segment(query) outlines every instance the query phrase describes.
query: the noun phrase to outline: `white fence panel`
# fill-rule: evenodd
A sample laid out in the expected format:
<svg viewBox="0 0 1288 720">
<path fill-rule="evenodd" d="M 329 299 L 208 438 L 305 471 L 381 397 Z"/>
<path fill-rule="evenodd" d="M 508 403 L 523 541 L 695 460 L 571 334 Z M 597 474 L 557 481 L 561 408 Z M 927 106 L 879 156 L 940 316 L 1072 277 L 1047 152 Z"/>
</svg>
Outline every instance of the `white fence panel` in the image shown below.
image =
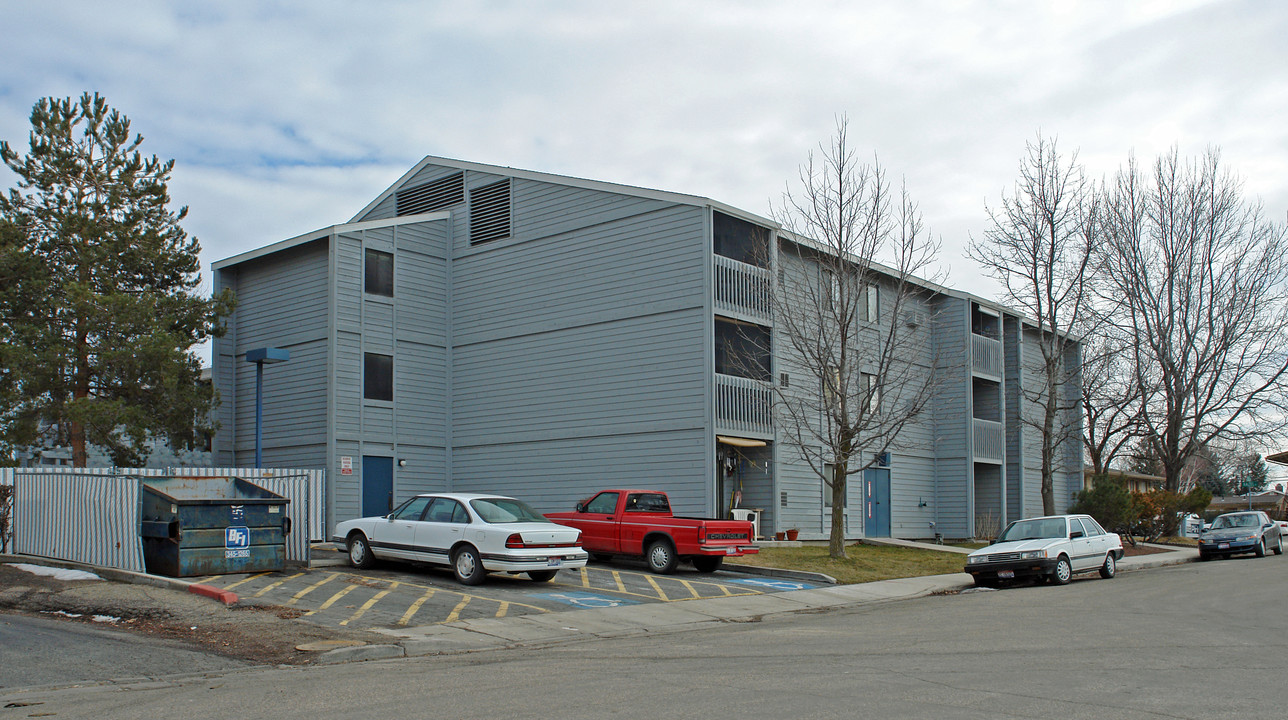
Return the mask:
<svg viewBox="0 0 1288 720">
<path fill-rule="evenodd" d="M 140 501 L 141 483 L 139 477 L 105 474 L 100 470 L 18 470 L 14 475 L 13 552 L 145 573 L 142 541 L 140 534 Z"/>
</svg>

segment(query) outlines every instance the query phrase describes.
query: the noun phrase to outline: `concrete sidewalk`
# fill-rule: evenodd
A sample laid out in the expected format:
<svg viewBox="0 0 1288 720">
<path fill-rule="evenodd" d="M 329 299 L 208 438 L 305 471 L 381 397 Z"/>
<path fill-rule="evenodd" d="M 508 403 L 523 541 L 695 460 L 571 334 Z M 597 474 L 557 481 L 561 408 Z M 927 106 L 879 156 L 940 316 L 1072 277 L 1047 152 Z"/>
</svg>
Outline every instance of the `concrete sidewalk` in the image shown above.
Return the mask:
<svg viewBox="0 0 1288 720">
<path fill-rule="evenodd" d="M 318 662 L 342 662 L 371 659 L 458 653 L 507 647 L 540 646 L 588 639 L 675 632 L 714 627 L 722 623 L 755 622 L 767 617 L 909 599 L 941 593 L 962 591 L 974 587 L 970 576 L 964 573 L 898 579 L 851 585 L 839 585 L 758 595 L 578 610 L 494 619 L 471 619 L 436 625 L 390 630 L 375 630 L 390 636 L 389 644 L 339 648 L 321 654 Z M 1123 572 L 1196 561 L 1197 549 L 1156 546 L 1168 552 L 1124 558 L 1117 566 Z M 916 543 L 934 549 L 961 553 L 961 548 Z"/>
</svg>

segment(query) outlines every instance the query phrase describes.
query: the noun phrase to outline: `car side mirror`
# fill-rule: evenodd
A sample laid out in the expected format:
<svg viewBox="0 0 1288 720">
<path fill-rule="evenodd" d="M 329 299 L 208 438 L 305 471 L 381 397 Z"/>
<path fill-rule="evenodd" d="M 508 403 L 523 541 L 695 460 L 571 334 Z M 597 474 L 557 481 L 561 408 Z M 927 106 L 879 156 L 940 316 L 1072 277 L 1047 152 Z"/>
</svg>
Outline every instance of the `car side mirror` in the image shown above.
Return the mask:
<svg viewBox="0 0 1288 720">
<path fill-rule="evenodd" d="M 1084 537 L 1084 532 L 1080 531 L 1073 531 L 1070 536 L 1070 539 L 1076 539 Z"/>
<path fill-rule="evenodd" d="M 585 512 L 585 506 L 583 502 L 578 502 L 575 506 L 575 511 L 579 513 Z"/>
</svg>

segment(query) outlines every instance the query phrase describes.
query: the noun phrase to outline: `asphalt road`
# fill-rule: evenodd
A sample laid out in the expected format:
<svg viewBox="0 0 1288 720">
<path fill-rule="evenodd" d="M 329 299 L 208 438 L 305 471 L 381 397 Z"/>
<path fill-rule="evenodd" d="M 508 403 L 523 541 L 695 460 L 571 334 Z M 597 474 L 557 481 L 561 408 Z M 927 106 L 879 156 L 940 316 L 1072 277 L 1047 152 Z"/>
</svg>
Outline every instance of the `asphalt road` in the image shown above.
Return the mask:
<svg viewBox="0 0 1288 720">
<path fill-rule="evenodd" d="M 244 662 L 194 650 L 180 644 L 136 635 L 126 632 L 50 618 L 0 614 L 0 693 L 6 688 L 94 682 L 125 678 L 147 678 L 183 672 L 200 672 L 221 671 L 247 666 Z M 5 718 L 4 710 L 0 710 L 0 718 Z"/>
<path fill-rule="evenodd" d="M 320 667 L 239 670 L 201 679 L 186 678 L 128 690 L 74 689 L 42 693 L 0 694 L 0 702 L 40 702 L 39 711 L 67 718 L 209 717 L 350 718 L 431 717 L 439 718 L 766 717 L 856 718 L 925 717 L 948 718 L 1281 718 L 1288 696 L 1282 680 L 1288 621 L 1278 607 L 1288 588 L 1288 557 L 1246 558 L 1127 573 L 1115 579 L 1079 578 L 1067 587 L 1036 586 L 944 596 L 729 625 L 709 630 L 595 640 L 535 649 L 506 649 L 454 656 L 426 657 Z"/>
</svg>

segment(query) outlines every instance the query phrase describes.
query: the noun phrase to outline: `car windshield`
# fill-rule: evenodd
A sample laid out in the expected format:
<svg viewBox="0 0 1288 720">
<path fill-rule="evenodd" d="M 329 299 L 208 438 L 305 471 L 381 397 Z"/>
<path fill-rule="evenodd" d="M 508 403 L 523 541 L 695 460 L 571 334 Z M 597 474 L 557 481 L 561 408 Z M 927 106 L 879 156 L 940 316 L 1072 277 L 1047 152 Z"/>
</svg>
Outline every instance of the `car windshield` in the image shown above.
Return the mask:
<svg viewBox="0 0 1288 720">
<path fill-rule="evenodd" d="M 1244 514 L 1242 515 L 1230 515 L 1218 516 L 1210 528 L 1214 530 L 1247 527 L 1254 527 L 1258 525 L 1257 518 L 1253 515 Z"/>
<path fill-rule="evenodd" d="M 1017 521 L 1006 529 L 997 539 L 997 543 L 1012 541 L 1052 538 L 1066 538 L 1067 534 L 1065 520 L 1061 518 L 1044 518 L 1029 520 Z"/>
<path fill-rule="evenodd" d="M 485 522 L 494 524 L 499 523 L 532 522 L 550 522 L 546 518 L 522 501 L 506 498 L 483 498 L 470 501 L 470 505 L 478 516 Z"/>
</svg>

